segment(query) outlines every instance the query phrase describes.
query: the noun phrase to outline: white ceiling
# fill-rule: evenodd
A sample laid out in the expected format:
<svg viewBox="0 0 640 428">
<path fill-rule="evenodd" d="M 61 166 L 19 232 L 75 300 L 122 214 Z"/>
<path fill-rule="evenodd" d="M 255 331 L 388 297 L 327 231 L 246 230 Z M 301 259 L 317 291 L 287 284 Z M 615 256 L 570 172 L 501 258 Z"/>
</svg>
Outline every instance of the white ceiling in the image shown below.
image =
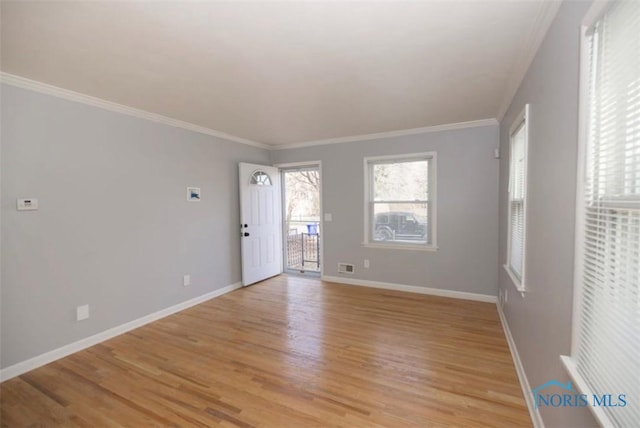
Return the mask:
<svg viewBox="0 0 640 428">
<path fill-rule="evenodd" d="M 500 117 L 549 23 L 550 6 L 542 0 L 531 1 L 311 2 L 1 2 L 2 71 L 262 143 L 278 145 Z"/>
</svg>

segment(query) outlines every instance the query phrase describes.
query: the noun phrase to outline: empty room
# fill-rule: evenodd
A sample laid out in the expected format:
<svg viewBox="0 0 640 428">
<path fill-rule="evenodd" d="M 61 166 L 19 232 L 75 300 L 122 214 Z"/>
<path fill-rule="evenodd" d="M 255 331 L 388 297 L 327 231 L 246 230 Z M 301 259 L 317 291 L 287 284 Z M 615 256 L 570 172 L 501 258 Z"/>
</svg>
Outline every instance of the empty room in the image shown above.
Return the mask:
<svg viewBox="0 0 640 428">
<path fill-rule="evenodd" d="M 640 427 L 640 0 L 216 1 L 0 1 L 0 419 L 1 427 L 629 427 Z"/>
</svg>

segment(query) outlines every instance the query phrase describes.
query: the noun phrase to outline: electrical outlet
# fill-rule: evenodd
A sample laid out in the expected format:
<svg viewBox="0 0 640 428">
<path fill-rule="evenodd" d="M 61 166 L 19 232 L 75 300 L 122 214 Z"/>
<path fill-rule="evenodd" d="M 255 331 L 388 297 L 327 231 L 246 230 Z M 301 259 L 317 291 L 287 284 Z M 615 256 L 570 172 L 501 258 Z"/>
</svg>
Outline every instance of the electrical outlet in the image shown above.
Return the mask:
<svg viewBox="0 0 640 428">
<path fill-rule="evenodd" d="M 191 284 L 191 280 L 190 275 L 184 275 L 183 280 L 183 286 L 189 286 Z"/>
<path fill-rule="evenodd" d="M 370 263 L 369 259 L 365 259 L 364 262 L 364 268 L 368 269 L 369 267 L 370 269 Z"/>
<path fill-rule="evenodd" d="M 89 318 L 90 315 L 89 310 L 89 306 L 88 304 L 86 305 L 78 306 L 77 309 L 77 321 L 81 321 Z"/>
</svg>

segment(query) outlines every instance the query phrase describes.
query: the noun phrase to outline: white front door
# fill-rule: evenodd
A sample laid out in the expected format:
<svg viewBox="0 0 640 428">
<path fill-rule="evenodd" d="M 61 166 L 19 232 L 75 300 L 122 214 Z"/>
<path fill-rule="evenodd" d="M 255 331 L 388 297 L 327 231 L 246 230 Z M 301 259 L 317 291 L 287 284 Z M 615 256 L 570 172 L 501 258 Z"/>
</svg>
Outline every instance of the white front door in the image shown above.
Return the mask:
<svg viewBox="0 0 640 428">
<path fill-rule="evenodd" d="M 244 163 L 239 163 L 239 177 L 241 225 L 242 281 L 244 286 L 251 284 L 282 273 L 281 192 L 280 174 L 277 168 L 267 166 Z"/>
</svg>

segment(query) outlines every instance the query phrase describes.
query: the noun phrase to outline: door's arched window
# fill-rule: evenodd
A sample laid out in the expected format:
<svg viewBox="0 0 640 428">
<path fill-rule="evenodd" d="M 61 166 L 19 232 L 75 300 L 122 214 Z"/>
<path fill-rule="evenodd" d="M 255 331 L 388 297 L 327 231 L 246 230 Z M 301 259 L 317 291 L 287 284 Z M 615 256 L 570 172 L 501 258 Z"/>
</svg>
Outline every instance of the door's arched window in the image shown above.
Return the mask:
<svg viewBox="0 0 640 428">
<path fill-rule="evenodd" d="M 266 172 L 259 170 L 253 173 L 251 177 L 250 184 L 254 185 L 267 186 L 271 186 L 272 182 L 269 176 Z"/>
</svg>

